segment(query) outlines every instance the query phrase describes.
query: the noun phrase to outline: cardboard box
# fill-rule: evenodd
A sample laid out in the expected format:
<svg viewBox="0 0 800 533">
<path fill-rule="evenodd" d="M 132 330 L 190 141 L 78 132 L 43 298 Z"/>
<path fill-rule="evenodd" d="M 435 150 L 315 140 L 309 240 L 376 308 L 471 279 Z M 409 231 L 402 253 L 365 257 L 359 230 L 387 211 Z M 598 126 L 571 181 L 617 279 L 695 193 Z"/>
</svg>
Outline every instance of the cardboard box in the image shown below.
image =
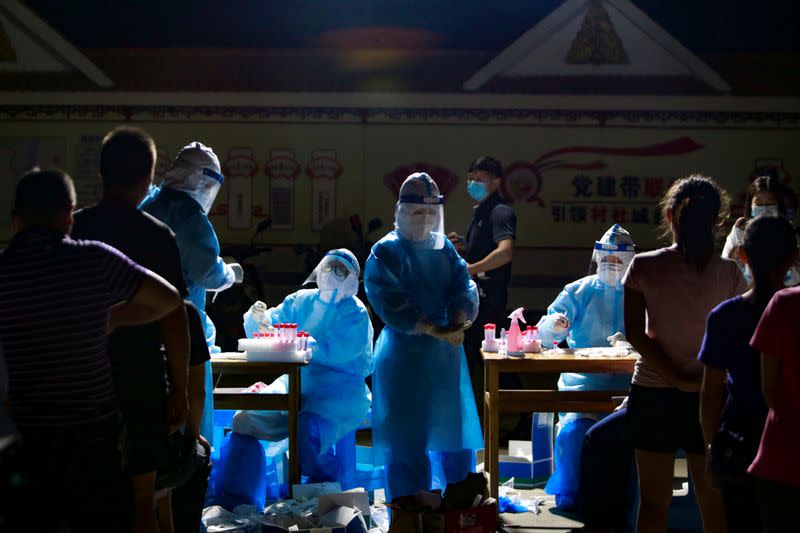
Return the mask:
<svg viewBox="0 0 800 533">
<path fill-rule="evenodd" d="M 498 531 L 498 512 L 496 503 L 456 511 L 436 512 L 432 511 L 418 512 L 393 509 L 391 513 L 392 521 L 389 532 L 394 533 L 494 533 Z"/>
</svg>

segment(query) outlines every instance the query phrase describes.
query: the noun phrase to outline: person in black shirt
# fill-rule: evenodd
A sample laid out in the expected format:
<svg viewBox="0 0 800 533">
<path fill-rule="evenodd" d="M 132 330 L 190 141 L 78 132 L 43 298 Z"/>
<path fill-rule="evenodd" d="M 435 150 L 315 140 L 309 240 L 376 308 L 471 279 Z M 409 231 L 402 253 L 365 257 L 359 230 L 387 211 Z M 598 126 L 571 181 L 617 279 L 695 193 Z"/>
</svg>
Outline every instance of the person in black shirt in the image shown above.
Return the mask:
<svg viewBox="0 0 800 533">
<path fill-rule="evenodd" d="M 210 457 L 211 447 L 207 440 L 199 433 L 205 396 L 205 364 L 210 358 L 202 320 L 197 309 L 189 300 L 185 300 L 190 340 L 188 390 L 189 410 L 183 440 L 194 453 L 184 453 L 179 456 L 180 464 L 177 465 L 182 475 L 178 484 L 171 493 L 171 513 L 175 532 L 199 532 L 209 476 L 211 470 Z M 166 508 L 159 506 L 159 519 Z M 162 472 L 160 467 L 159 478 Z"/>
<path fill-rule="evenodd" d="M 480 351 L 484 333 L 483 326 L 487 323 L 498 323 L 498 330 L 507 320 L 508 287 L 511 274 L 514 241 L 516 237 L 516 216 L 512 208 L 502 197 L 499 190 L 502 173 L 502 164 L 490 156 L 481 156 L 470 164 L 468 172 L 468 192 L 476 203 L 466 239 L 454 233 L 448 234 L 450 239 L 468 263 L 468 270 L 478 286 L 480 300 L 479 315 L 465 334 L 464 345 L 479 414 L 482 416 L 483 380 L 483 365 Z"/>
<path fill-rule="evenodd" d="M 126 471 L 131 478 L 134 498 L 134 523 L 137 530 L 155 530 L 153 504 L 157 468 L 163 457 L 169 430 L 183 426 L 188 412 L 187 388 L 189 337 L 185 307 L 181 306 L 157 323 L 118 329 L 108 339 L 115 389 L 126 428 L 125 459 Z M 170 229 L 153 217 L 137 209 L 152 181 L 156 156 L 155 145 L 151 137 L 140 129 L 121 127 L 110 132 L 103 140 L 100 157 L 100 174 L 103 184 L 103 194 L 99 204 L 75 212 L 72 233 L 73 238 L 101 241 L 123 252 L 134 261 L 165 278 L 185 298 L 188 294 L 183 277 L 178 246 Z M 165 381 L 164 356 L 160 353 L 163 341 L 169 374 L 169 395 Z"/>
</svg>

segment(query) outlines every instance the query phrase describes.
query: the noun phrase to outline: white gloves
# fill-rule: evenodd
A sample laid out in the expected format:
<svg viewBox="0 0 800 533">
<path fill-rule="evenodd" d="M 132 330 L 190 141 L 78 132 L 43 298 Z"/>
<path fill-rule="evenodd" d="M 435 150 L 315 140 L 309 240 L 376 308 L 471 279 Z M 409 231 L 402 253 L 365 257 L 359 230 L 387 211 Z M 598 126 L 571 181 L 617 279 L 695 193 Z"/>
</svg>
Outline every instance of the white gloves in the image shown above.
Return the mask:
<svg viewBox="0 0 800 533">
<path fill-rule="evenodd" d="M 243 269 L 240 264 L 236 263 L 230 263 L 228 265 L 234 273 L 234 283 L 242 283 L 244 275 Z"/>
<path fill-rule="evenodd" d="M 611 336 L 607 337 L 607 339 L 612 347 L 629 349 L 633 350 L 633 347 L 626 339 L 625 335 L 621 332 L 617 332 Z"/>
</svg>

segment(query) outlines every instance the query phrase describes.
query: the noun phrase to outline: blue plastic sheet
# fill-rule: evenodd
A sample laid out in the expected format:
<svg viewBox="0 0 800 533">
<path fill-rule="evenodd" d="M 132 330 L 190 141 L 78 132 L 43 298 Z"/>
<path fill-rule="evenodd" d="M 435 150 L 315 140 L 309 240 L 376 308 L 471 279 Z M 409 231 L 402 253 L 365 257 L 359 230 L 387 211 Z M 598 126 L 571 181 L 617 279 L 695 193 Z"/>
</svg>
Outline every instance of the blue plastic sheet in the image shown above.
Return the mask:
<svg viewBox="0 0 800 533">
<path fill-rule="evenodd" d="M 580 458 L 583 440 L 586 433 L 595 421 L 590 419 L 580 418 L 570 422 L 560 430 L 556 439 L 555 464 L 555 471 L 548 481 L 545 490 L 548 494 L 556 495 L 556 506 L 561 509 L 568 510 L 574 508 L 580 480 Z"/>
</svg>

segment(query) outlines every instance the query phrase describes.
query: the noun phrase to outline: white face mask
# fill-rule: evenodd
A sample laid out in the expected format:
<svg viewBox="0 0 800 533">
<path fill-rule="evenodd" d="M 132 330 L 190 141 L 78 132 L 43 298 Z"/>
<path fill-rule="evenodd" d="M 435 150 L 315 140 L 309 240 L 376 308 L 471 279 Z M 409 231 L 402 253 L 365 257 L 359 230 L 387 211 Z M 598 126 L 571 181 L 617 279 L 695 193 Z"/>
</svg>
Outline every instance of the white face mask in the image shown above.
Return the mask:
<svg viewBox="0 0 800 533">
<path fill-rule="evenodd" d="M 429 236 L 436 223 L 436 219 L 435 215 L 413 215 L 403 224 L 402 233 L 408 239 L 414 241 L 425 241 Z"/>
<path fill-rule="evenodd" d="M 325 302 L 331 302 L 335 296 L 341 283 L 337 278 L 336 274 L 332 271 L 318 274 L 317 283 L 320 293 L 321 299 Z"/>
<path fill-rule="evenodd" d="M 611 286 L 617 286 L 619 285 L 624 274 L 624 265 L 621 263 L 605 262 L 601 262 L 598 266 L 597 274 L 599 279 L 605 284 Z"/>
</svg>

